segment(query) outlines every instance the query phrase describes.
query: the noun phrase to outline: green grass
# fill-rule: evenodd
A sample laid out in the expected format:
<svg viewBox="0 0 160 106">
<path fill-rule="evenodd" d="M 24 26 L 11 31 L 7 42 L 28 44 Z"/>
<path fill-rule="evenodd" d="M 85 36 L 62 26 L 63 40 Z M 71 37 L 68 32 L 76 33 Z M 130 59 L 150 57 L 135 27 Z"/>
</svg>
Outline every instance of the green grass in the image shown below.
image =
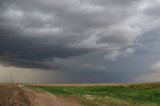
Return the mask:
<svg viewBox="0 0 160 106">
<path fill-rule="evenodd" d="M 107 105 L 112 106 L 160 106 L 160 83 L 141 83 L 139 84 L 129 84 L 125 86 L 28 86 L 36 89 L 42 90 L 56 95 L 65 97 L 67 99 L 73 99 L 80 103 L 84 105 L 91 106 Z"/>
</svg>

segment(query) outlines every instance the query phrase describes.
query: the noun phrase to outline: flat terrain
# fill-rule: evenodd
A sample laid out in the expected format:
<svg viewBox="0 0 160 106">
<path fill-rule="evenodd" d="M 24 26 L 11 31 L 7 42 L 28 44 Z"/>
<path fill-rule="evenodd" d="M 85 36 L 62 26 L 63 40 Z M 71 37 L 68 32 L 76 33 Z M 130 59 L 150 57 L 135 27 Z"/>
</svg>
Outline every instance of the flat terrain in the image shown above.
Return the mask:
<svg viewBox="0 0 160 106">
<path fill-rule="evenodd" d="M 160 106 L 160 83 L 139 83 L 135 84 L 31 84 L 27 85 L 19 84 L 1 84 L 0 87 L 0 106 L 80 106 L 80 104 L 83 106 Z"/>
<path fill-rule="evenodd" d="M 25 88 L 25 87 L 21 85 L 11 84 L 13 85 L 9 84 L 1 84 L 0 87 L 0 106 L 79 106 L 78 104 L 73 101 L 68 101 L 63 98 L 58 97 L 52 94 L 47 93 L 43 92 L 41 92 L 31 89 Z"/>
<path fill-rule="evenodd" d="M 50 85 L 45 84 L 35 85 L 30 85 L 29 87 L 40 90 L 41 91 L 45 91 L 53 94 L 60 97 L 63 97 L 69 100 L 74 100 L 81 104 L 91 106 L 160 106 L 160 83 L 139 83 L 135 84 L 113 84 L 109 85 L 105 84 L 100 84 L 96 85 L 92 84 L 81 84 L 75 85 L 77 84 L 72 84 L 58 85 L 48 84 Z"/>
<path fill-rule="evenodd" d="M 123 85 L 124 86 L 129 84 L 127 83 L 101 83 L 97 84 L 32 84 L 32 86 L 114 86 Z"/>
</svg>

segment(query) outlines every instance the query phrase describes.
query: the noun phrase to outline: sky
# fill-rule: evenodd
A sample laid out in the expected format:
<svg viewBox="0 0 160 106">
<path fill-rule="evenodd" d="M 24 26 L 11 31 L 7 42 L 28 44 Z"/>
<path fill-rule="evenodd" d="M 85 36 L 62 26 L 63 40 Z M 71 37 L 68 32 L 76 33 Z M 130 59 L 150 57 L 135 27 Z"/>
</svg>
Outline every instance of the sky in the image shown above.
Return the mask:
<svg viewBox="0 0 160 106">
<path fill-rule="evenodd" d="M 0 82 L 9 82 L 9 76 L 12 75 L 14 82 L 23 83 L 102 83 L 125 82 L 156 82 L 160 81 L 160 5 L 160 0 L 0 0 Z"/>
</svg>

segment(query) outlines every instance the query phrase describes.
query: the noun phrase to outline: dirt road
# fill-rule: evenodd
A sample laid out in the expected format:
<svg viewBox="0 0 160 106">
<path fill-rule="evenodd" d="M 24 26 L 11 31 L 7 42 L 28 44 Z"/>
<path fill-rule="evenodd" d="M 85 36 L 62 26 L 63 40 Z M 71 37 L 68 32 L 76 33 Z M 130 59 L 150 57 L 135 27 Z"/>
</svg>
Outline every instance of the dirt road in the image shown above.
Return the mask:
<svg viewBox="0 0 160 106">
<path fill-rule="evenodd" d="M 76 103 L 72 101 L 68 101 L 64 99 L 48 93 L 44 92 L 37 91 L 29 89 L 25 89 L 25 94 L 28 96 L 31 103 L 31 106 L 81 106 Z"/>
<path fill-rule="evenodd" d="M 0 106 L 79 106 L 78 104 L 72 101 L 68 101 L 64 99 L 48 93 L 37 91 L 20 86 L 16 85 L 0 85 Z"/>
</svg>

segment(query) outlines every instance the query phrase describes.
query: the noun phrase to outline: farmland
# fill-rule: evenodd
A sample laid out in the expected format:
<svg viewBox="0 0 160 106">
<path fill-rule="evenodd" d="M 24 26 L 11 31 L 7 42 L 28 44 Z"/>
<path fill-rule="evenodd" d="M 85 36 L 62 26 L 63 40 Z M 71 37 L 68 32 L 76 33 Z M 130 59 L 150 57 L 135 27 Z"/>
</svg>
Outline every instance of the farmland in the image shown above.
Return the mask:
<svg viewBox="0 0 160 106">
<path fill-rule="evenodd" d="M 0 84 L 0 106 L 82 106 L 133 106 L 160 106 L 160 83 L 143 83 L 129 84 L 123 83 L 125 84 Z"/>
<path fill-rule="evenodd" d="M 159 106 L 160 104 L 160 83 L 138 83 L 136 84 L 132 84 L 112 85 L 84 85 L 80 86 L 72 85 L 65 86 L 61 85 L 60 86 L 56 85 L 29 85 L 27 86 L 33 89 L 36 89 L 41 91 L 48 92 L 57 96 L 65 98 L 67 100 L 74 100 L 79 103 L 88 106 L 92 105 L 93 106 L 105 105 L 110 106 Z"/>
<path fill-rule="evenodd" d="M 25 94 L 22 89 L 18 87 L 18 85 L 2 84 L 0 86 L 0 106 L 30 106 L 30 102 L 28 98 Z"/>
</svg>

